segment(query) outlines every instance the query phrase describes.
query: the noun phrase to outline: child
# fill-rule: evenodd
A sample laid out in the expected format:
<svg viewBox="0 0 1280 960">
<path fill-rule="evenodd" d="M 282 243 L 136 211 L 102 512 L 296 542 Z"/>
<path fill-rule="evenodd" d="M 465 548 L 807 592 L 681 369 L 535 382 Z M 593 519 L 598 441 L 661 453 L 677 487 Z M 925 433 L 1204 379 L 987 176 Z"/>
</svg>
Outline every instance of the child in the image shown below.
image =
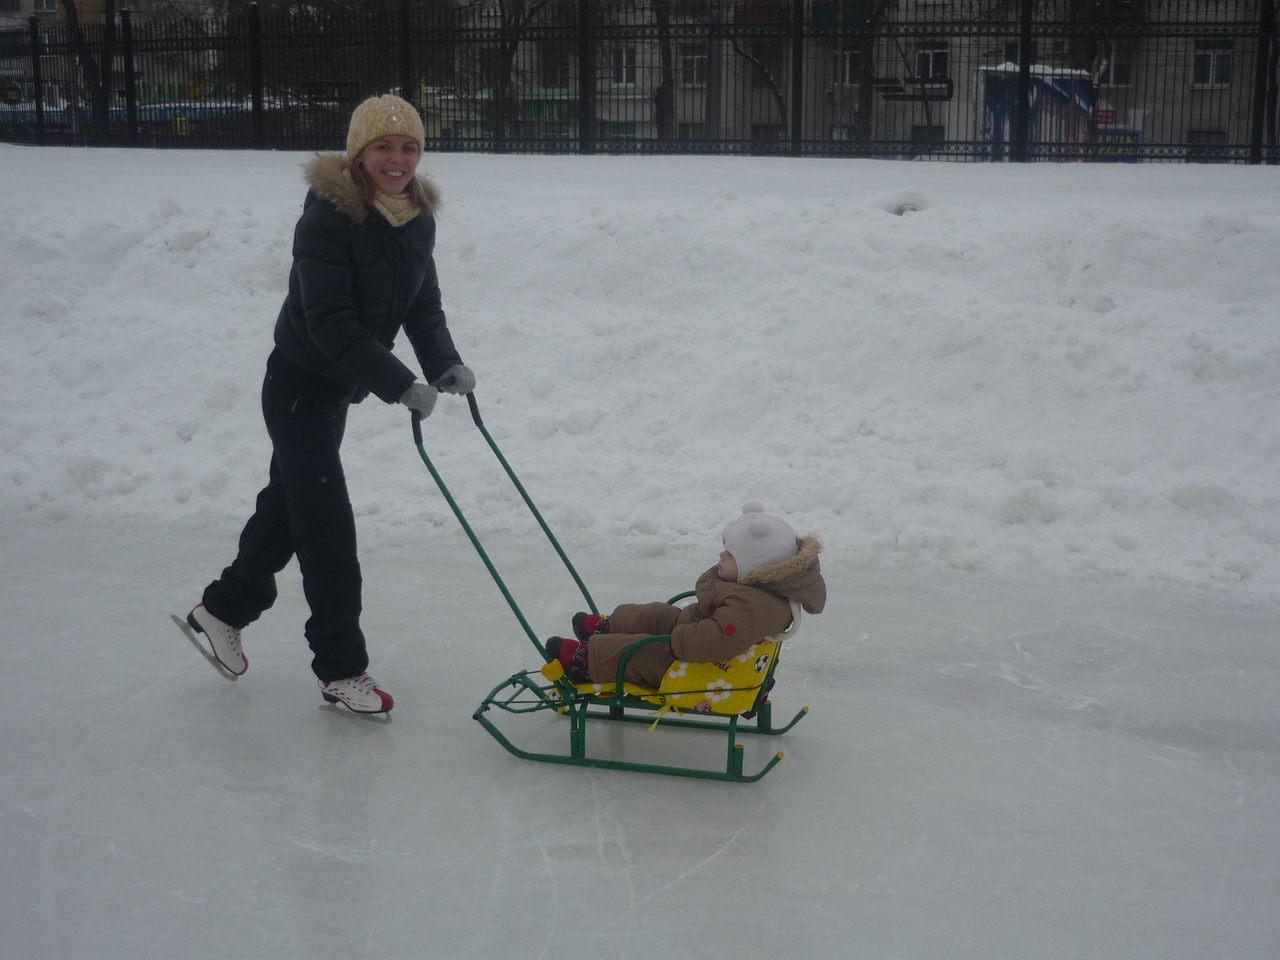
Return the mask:
<svg viewBox="0 0 1280 960">
<path fill-rule="evenodd" d="M 724 527 L 719 563 L 698 577 L 695 603 L 683 608 L 663 602 L 619 605 L 608 617 L 579 612 L 573 619 L 574 638 L 550 637 L 545 644 L 548 654 L 562 662 L 571 681 L 611 682 L 616 679 L 618 660 L 632 643 L 647 636 L 670 634 L 670 643 L 655 643 L 640 648 L 628 659 L 624 680 L 656 689 L 674 661 L 720 662 L 745 653 L 752 645 L 786 629 L 791 621 L 790 599 L 797 600 L 808 614 L 822 613 L 827 593 L 819 564 L 820 542 L 810 535 L 800 539 L 784 520 L 765 514 L 761 504 L 752 500 L 743 506 L 743 514 Z"/>
</svg>

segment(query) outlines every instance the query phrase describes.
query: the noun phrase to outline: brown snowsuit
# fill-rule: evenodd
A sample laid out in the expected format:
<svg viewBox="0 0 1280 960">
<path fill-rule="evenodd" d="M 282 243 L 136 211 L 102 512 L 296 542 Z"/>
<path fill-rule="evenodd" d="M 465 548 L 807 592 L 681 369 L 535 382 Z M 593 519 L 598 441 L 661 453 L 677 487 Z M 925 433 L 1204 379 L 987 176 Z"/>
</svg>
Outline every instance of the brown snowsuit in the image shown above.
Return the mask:
<svg viewBox="0 0 1280 960">
<path fill-rule="evenodd" d="M 667 603 L 621 604 L 609 615 L 609 632 L 589 638 L 588 671 L 591 680 L 598 683 L 616 680 L 617 664 L 625 648 L 646 636 L 670 634 L 670 643 L 657 643 L 641 648 L 628 661 L 624 680 L 656 688 L 674 661 L 719 662 L 741 655 L 754 644 L 786 629 L 791 621 L 790 599 L 797 599 L 806 613 L 820 614 L 825 606 L 826 589 L 819 565 L 820 542 L 814 537 L 803 537 L 795 557 L 752 571 L 735 582 L 719 579 L 714 566 L 700 576 L 696 585 L 696 602 L 682 608 Z"/>
</svg>

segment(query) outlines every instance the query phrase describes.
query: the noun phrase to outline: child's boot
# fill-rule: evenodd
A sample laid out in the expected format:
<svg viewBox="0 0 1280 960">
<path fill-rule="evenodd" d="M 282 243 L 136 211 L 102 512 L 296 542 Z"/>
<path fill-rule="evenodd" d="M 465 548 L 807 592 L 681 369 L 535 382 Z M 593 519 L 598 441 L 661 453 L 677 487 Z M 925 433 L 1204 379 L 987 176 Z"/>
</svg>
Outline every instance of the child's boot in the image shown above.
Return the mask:
<svg viewBox="0 0 1280 960">
<path fill-rule="evenodd" d="M 588 644 L 571 638 L 551 637 L 546 640 L 544 645 L 549 655 L 560 662 L 571 682 L 580 683 L 587 681 L 588 667 Z"/>
<path fill-rule="evenodd" d="M 592 635 L 607 633 L 609 629 L 609 618 L 594 613 L 580 612 L 575 614 L 572 621 L 573 631 L 576 638 L 584 644 Z"/>
</svg>

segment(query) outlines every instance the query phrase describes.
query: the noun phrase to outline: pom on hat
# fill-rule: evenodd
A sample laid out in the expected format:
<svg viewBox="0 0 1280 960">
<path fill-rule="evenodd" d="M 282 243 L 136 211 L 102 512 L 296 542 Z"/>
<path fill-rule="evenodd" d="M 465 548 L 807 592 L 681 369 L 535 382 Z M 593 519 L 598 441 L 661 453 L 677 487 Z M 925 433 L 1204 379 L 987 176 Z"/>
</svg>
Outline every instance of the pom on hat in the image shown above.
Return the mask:
<svg viewBox="0 0 1280 960">
<path fill-rule="evenodd" d="M 358 106 L 353 113 L 349 125 L 346 147 L 348 160 L 354 161 L 355 157 L 372 141 L 388 135 L 403 135 L 416 140 L 421 150 L 425 143 L 424 127 L 416 109 L 408 102 L 394 95 L 385 95 L 367 99 Z"/>
<path fill-rule="evenodd" d="M 762 504 L 757 501 L 749 501 L 744 506 L 742 515 L 729 522 L 724 529 L 722 539 L 726 550 L 736 561 L 740 578 L 756 570 L 788 559 L 798 552 L 797 536 L 792 528 L 782 520 L 764 513 Z"/>
</svg>

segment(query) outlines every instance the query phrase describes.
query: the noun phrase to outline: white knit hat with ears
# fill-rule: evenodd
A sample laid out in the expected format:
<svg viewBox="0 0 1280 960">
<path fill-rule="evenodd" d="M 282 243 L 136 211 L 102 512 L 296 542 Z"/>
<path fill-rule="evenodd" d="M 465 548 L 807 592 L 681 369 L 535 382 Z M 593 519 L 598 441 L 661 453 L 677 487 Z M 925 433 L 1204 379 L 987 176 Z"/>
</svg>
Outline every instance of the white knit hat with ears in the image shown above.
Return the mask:
<svg viewBox="0 0 1280 960">
<path fill-rule="evenodd" d="M 401 98 L 391 94 L 366 99 L 354 111 L 350 120 L 346 146 L 348 160 L 353 161 L 363 148 L 378 138 L 396 134 L 409 137 L 417 141 L 420 150 L 424 148 L 425 138 L 424 126 L 415 107 Z"/>
<path fill-rule="evenodd" d="M 722 532 L 722 539 L 726 550 L 736 561 L 740 578 L 760 568 L 784 561 L 796 555 L 799 548 L 796 532 L 783 520 L 764 513 L 762 504 L 756 501 L 750 501 L 743 505 L 743 514 L 728 523 Z"/>
</svg>

